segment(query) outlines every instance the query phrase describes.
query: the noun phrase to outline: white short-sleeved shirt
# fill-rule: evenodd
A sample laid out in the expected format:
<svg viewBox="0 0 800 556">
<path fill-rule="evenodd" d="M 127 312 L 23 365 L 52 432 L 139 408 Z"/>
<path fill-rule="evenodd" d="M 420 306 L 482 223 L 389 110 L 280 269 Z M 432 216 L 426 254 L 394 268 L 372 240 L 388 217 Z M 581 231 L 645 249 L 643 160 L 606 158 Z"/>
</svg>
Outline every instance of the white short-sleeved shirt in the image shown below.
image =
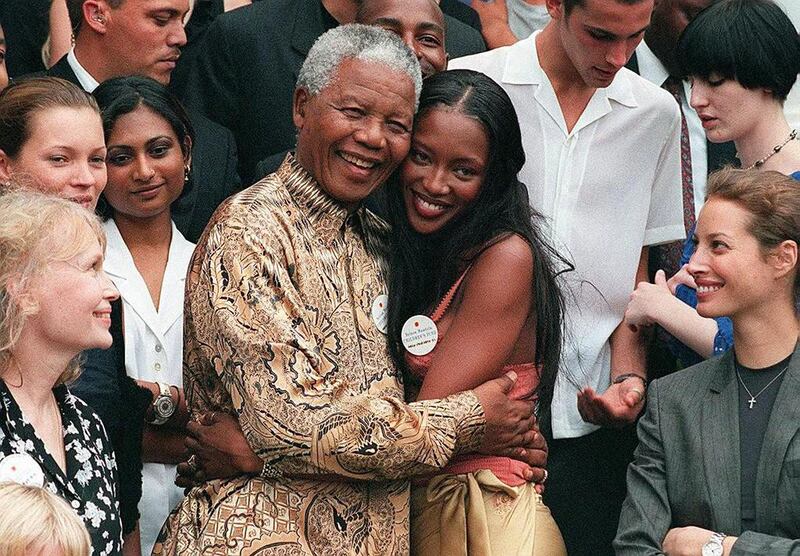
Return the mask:
<svg viewBox="0 0 800 556">
<path fill-rule="evenodd" d="M 107 236 L 107 246 L 104 268 L 119 291 L 123 304 L 126 373 L 132 378 L 182 387 L 183 337 L 183 305 L 185 280 L 189 264 L 195 245 L 185 239 L 173 223 L 167 265 L 164 274 L 158 311 L 154 306 L 145 282 L 136 268 L 132 257 L 114 221 L 109 219 L 104 225 Z M 175 465 L 156 463 L 144 463 L 143 469 L 142 497 L 139 504 L 141 539 L 143 554 L 150 554 L 157 535 L 172 508 L 183 498 L 183 490 L 174 484 L 176 474 Z"/>
<path fill-rule="evenodd" d="M 546 232 L 560 253 L 574 264 L 576 270 L 562 275 L 567 302 L 566 315 L 567 327 L 560 371 L 553 399 L 553 432 L 556 439 L 582 436 L 599 428 L 583 421 L 577 409 L 577 392 L 585 385 L 602 392 L 608 387 L 611 368 L 609 338 L 623 317 L 632 290 L 642 247 L 684 238 L 682 210 L 679 107 L 670 94 L 626 69 L 621 69 L 608 87 L 596 91 L 571 133 L 568 129 L 551 83 L 539 64 L 534 34 L 515 45 L 451 61 L 449 69 L 466 68 L 484 72 L 502 86 L 512 99 L 519 117 L 526 160 L 519 179 L 528 186 L 531 204 L 548 219 L 550 229 Z"/>
</svg>

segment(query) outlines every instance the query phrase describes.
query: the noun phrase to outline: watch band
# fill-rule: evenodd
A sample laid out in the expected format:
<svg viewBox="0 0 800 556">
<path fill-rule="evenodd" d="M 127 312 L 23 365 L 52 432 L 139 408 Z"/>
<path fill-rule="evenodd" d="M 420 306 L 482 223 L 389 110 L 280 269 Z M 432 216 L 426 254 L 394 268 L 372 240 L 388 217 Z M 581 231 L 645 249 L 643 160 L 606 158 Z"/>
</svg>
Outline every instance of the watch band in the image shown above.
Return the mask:
<svg viewBox="0 0 800 556">
<path fill-rule="evenodd" d="M 156 383 L 159 388 L 160 393 L 159 397 L 168 396 L 171 398 L 171 394 L 169 386 L 165 383 L 161 382 L 156 382 Z"/>
<path fill-rule="evenodd" d="M 704 556 L 722 556 L 724 552 L 723 546 L 723 542 L 726 537 L 725 534 L 718 532 L 714 532 L 709 540 L 703 545 L 701 554 Z"/>
</svg>

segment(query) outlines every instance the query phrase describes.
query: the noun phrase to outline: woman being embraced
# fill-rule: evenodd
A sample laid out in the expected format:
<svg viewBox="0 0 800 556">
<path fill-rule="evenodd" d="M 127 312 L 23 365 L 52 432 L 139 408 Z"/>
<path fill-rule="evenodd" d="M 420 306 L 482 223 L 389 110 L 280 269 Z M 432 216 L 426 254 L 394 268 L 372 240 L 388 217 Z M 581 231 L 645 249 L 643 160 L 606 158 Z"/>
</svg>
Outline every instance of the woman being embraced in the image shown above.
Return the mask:
<svg viewBox="0 0 800 556">
<path fill-rule="evenodd" d="M 95 555 L 119 554 L 121 547 L 121 528 L 115 481 L 116 462 L 100 419 L 80 400 L 70 393 L 66 385 L 80 373 L 79 356 L 82 351 L 93 348 L 107 348 L 112 340 L 109 333 L 111 304 L 119 295 L 103 270 L 104 234 L 98 220 L 82 207 L 68 201 L 33 192 L 13 191 L 0 195 L 0 309 L 0 481 L 14 481 L 44 487 L 65 499 L 83 521 L 90 534 Z"/>
<path fill-rule="evenodd" d="M 710 178 L 706 202 L 700 214 L 694 237 L 696 248 L 687 269 L 699 287 L 697 312 L 706 319 L 729 315 L 733 321 L 734 350 L 654 382 L 649 389 L 646 410 L 638 425 L 639 446 L 628 472 L 628 495 L 622 510 L 615 546 L 617 555 L 709 555 L 795 554 L 800 543 L 800 492 L 797 487 L 800 456 L 800 404 L 800 357 L 797 353 L 799 327 L 796 308 L 798 290 L 798 246 L 800 242 L 800 187 L 794 179 L 773 171 L 725 169 Z"/>
<path fill-rule="evenodd" d="M 561 348 L 562 300 L 553 269 L 554 251 L 544 242 L 537 224 L 539 217 L 530 210 L 526 188 L 516 177 L 525 160 L 516 113 L 506 93 L 488 77 L 466 69 L 435 74 L 424 82 L 409 155 L 402 164 L 389 191 L 389 218 L 393 227 L 390 266 L 388 336 L 393 359 L 419 387 L 418 399 L 433 399 L 471 388 L 511 370 L 518 376 L 512 395 L 518 398 L 538 398 L 538 417 L 546 427 Z M 526 466 L 509 458 L 462 455 L 426 484 L 418 480 L 412 494 L 412 554 L 566 554 L 558 528 L 523 470 Z M 438 333 L 438 340 L 415 346 L 413 330 L 425 325 Z"/>
<path fill-rule="evenodd" d="M 100 85 L 94 93 L 102 112 L 107 145 L 108 182 L 98 207 L 108 239 L 106 270 L 119 290 L 122 301 L 122 315 L 113 315 L 124 323 L 121 343 L 111 349 L 121 353 L 126 373 L 151 394 L 153 402 L 144 415 L 128 414 L 127 419 L 138 419 L 144 434 L 124 441 L 141 443 L 142 479 L 142 497 L 139 505 L 142 552 L 150 554 L 156 537 L 169 512 L 183 498 L 182 490 L 175 486 L 175 465 L 185 457 L 184 436 L 188 416 L 182 386 L 183 336 L 183 292 L 186 273 L 194 245 L 184 238 L 171 219 L 170 206 L 182 192 L 190 164 L 193 131 L 188 117 L 176 98 L 162 85 L 149 78 L 133 76 L 111 79 Z M 136 449 L 127 452 L 138 456 Z"/>
<path fill-rule="evenodd" d="M 773 0 L 721 0 L 702 12 L 686 28 L 679 41 L 677 55 L 683 71 L 692 81 L 691 106 L 699 113 L 709 141 L 716 143 L 734 141 L 742 168 L 777 171 L 800 180 L 800 143 L 797 130 L 791 129 L 784 115 L 783 105 L 800 72 L 800 37 L 787 15 Z M 677 339 L 671 347 L 686 366 L 715 354 L 723 353 L 732 347 L 734 336 L 727 314 L 714 319 L 701 317 L 696 310 L 696 284 L 685 266 L 694 248 L 690 232 L 682 258 L 683 268 L 667 282 L 663 272 L 657 273 L 655 283 L 640 283 L 632 296 L 624 318 L 632 327 L 658 324 Z"/>
</svg>

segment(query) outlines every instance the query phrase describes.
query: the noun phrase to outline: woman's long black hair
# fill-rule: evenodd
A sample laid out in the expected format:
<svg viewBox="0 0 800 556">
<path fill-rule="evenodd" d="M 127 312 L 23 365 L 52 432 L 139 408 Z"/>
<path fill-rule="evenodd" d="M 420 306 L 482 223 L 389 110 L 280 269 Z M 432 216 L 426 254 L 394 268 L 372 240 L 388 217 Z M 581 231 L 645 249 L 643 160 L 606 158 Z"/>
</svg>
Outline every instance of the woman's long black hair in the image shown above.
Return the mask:
<svg viewBox="0 0 800 556">
<path fill-rule="evenodd" d="M 405 368 L 404 349 L 400 341 L 402 325 L 410 316 L 430 311 L 470 263 L 487 247 L 511 234 L 517 234 L 527 241 L 533 253 L 533 308 L 536 318 L 536 345 L 534 362 L 543 368 L 538 389 L 538 413 L 541 425 L 548 429 L 553 390 L 559 364 L 563 329 L 564 299 L 557 283 L 554 260 L 569 266 L 542 237 L 540 226 L 544 218 L 530 207 L 527 190 L 517 177 L 525 161 L 520 129 L 515 109 L 506 92 L 486 75 L 470 70 L 451 70 L 429 77 L 424 81 L 417 117 L 418 122 L 428 111 L 441 107 L 451 107 L 481 123 L 488 137 L 489 155 L 485 180 L 478 196 L 468 210 L 433 234 L 418 234 L 409 225 L 397 174 L 388 185 L 388 217 L 392 226 L 389 283 L 389 340 L 391 354 L 398 368 Z M 452 130 L 451 137 L 457 141 L 458 130 Z"/>
</svg>

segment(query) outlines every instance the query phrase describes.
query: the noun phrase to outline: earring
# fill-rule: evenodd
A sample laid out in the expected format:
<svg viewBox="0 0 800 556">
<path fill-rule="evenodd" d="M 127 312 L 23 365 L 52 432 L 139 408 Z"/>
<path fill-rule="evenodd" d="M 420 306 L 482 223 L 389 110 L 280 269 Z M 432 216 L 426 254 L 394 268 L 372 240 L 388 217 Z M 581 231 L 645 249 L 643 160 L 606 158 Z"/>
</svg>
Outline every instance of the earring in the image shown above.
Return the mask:
<svg viewBox="0 0 800 556">
<path fill-rule="evenodd" d="M 189 164 L 186 164 L 184 168 L 184 183 L 186 184 L 189 182 L 191 169 Z"/>
</svg>

